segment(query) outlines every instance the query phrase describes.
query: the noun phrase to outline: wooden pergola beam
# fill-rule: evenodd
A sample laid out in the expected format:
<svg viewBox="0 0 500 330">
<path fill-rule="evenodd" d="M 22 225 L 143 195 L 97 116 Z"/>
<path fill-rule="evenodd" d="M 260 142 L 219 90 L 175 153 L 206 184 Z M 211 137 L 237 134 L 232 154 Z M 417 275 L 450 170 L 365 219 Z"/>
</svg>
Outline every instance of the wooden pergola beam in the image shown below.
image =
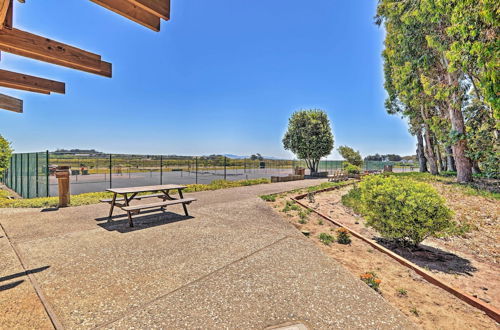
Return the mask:
<svg viewBox="0 0 500 330">
<path fill-rule="evenodd" d="M 23 101 L 19 99 L 3 94 L 0 94 L 0 108 L 3 109 L 19 113 L 23 113 Z"/>
<path fill-rule="evenodd" d="M 164 19 L 165 20 L 170 20 L 170 0 L 127 0 L 131 3 L 138 6 L 154 15 Z"/>
<path fill-rule="evenodd" d="M 12 4 L 12 0 L 0 0 L 0 28 L 1 30 L 4 26 L 4 22 L 5 22 L 8 15 L 9 8 Z"/>
<path fill-rule="evenodd" d="M 160 18 L 157 16 L 126 0 L 91 0 L 91 1 L 116 13 L 123 16 L 144 26 L 157 32 L 160 30 Z"/>
<path fill-rule="evenodd" d="M 58 93 L 65 94 L 65 83 L 29 75 L 18 73 L 0 69 L 0 86 L 5 87 L 46 94 L 50 94 L 52 92 Z"/>
<path fill-rule="evenodd" d="M 55 64 L 104 76 L 111 77 L 111 64 L 103 61 L 99 55 L 68 45 L 24 31 L 15 28 L 11 29 L 0 29 L 0 50 L 19 55 Z"/>
</svg>

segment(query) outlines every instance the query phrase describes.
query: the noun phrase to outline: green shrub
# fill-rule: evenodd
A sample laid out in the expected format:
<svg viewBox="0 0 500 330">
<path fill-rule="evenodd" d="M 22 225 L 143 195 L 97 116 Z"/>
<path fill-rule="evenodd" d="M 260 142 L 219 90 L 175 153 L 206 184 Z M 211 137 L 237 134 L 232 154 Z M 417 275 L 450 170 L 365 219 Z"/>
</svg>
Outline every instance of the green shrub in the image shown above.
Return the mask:
<svg viewBox="0 0 500 330">
<path fill-rule="evenodd" d="M 346 245 L 351 243 L 351 240 L 349 232 L 347 229 L 340 227 L 337 231 L 337 242 L 341 244 L 345 244 Z"/>
<path fill-rule="evenodd" d="M 379 292 L 379 288 L 381 281 L 375 272 L 366 272 L 360 275 L 360 279 L 373 289 L 378 292 Z"/>
<path fill-rule="evenodd" d="M 394 240 L 401 245 L 416 246 L 429 236 L 435 236 L 452 225 L 451 219 L 452 213 L 446 206 L 444 200 L 433 187 L 428 184 L 393 176 L 368 176 L 360 183 L 361 203 L 361 210 L 367 221 L 367 224 L 377 230 L 383 237 Z"/>
<path fill-rule="evenodd" d="M 286 200 L 285 206 L 282 211 L 286 213 L 290 211 L 290 210 L 299 211 L 300 209 L 300 208 L 294 201 L 290 200 L 288 200 L 287 202 Z"/>
<path fill-rule="evenodd" d="M 343 205 L 352 209 L 355 213 L 360 214 L 361 214 L 361 190 L 356 186 L 352 189 L 346 194 L 341 197 L 341 201 Z"/>
<path fill-rule="evenodd" d="M 326 245 L 330 245 L 334 240 L 333 236 L 330 235 L 326 233 L 320 233 L 319 238 L 319 239 L 322 243 Z"/>
<path fill-rule="evenodd" d="M 361 168 L 360 167 L 347 162 L 344 162 L 343 170 L 347 171 L 348 174 L 358 174 L 361 172 Z"/>
<path fill-rule="evenodd" d="M 261 197 L 261 199 L 263 199 L 265 201 L 271 202 L 275 202 L 276 200 L 276 195 L 263 195 L 259 197 Z"/>
</svg>

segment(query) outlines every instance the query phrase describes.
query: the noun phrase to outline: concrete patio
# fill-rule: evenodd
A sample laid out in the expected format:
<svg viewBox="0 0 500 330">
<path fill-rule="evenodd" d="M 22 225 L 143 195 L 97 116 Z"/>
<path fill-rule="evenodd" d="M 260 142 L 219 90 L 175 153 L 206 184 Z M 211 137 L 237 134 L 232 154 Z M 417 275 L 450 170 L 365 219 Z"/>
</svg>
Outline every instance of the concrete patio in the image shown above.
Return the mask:
<svg viewBox="0 0 500 330">
<path fill-rule="evenodd" d="M 105 218 L 109 209 L 107 204 L 73 207 L 57 210 L 23 209 L 0 209 L 0 328 L 50 328 L 54 326 L 68 329 L 91 328 L 121 329 L 127 328 L 202 329 L 262 329 L 287 323 L 303 323 L 310 329 L 362 328 L 391 329 L 415 328 L 401 313 L 389 305 L 382 297 L 325 255 L 292 226 L 286 222 L 257 196 L 317 184 L 325 180 L 307 180 L 245 187 L 189 194 L 199 200 L 189 206 L 191 217 L 184 217 L 179 204 L 166 211 L 142 214 L 134 218 L 135 228 L 129 228 L 123 212 L 110 223 Z"/>
</svg>

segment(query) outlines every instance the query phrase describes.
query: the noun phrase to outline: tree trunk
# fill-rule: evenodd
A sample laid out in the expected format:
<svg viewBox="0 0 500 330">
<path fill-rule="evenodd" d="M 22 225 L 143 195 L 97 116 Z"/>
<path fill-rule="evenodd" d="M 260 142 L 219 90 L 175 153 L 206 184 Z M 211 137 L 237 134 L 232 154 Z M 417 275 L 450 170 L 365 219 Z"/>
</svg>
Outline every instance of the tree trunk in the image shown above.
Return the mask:
<svg viewBox="0 0 500 330">
<path fill-rule="evenodd" d="M 435 154 L 434 153 L 434 149 L 432 143 L 432 141 L 429 130 L 426 128 L 424 132 L 425 146 L 425 155 L 426 155 L 429 172 L 433 175 L 437 175 L 438 171 Z"/>
<path fill-rule="evenodd" d="M 465 127 L 462 113 L 460 109 L 455 109 L 454 105 L 449 105 L 450 117 L 452 126 L 452 130 L 456 131 L 460 136 L 456 142 L 452 146 L 453 154 L 455 161 L 457 172 L 457 182 L 472 182 L 472 164 L 470 160 L 466 155 L 467 146 L 467 142 L 465 138 Z"/>
<path fill-rule="evenodd" d="M 427 172 L 427 161 L 425 157 L 424 148 L 424 144 L 422 134 L 422 130 L 423 129 L 419 128 L 416 133 L 417 137 L 417 157 L 419 164 L 419 171 L 422 172 Z"/>
<path fill-rule="evenodd" d="M 445 149 L 447 160 L 447 171 L 456 171 L 456 168 L 454 159 L 451 146 L 446 146 Z"/>
<path fill-rule="evenodd" d="M 444 170 L 445 168 L 442 157 L 441 156 L 441 151 L 439 147 L 439 145 L 436 140 L 437 139 L 433 139 L 433 142 L 435 146 L 435 152 L 437 160 L 438 167 L 438 171 L 440 172 Z"/>
<path fill-rule="evenodd" d="M 467 142 L 465 138 L 465 126 L 463 116 L 461 109 L 461 102 L 455 90 L 451 95 L 451 102 L 448 102 L 448 110 L 451 123 L 451 127 L 452 131 L 456 131 L 459 135 L 457 141 L 452 146 L 453 153 L 455 160 L 457 171 L 457 181 L 461 183 L 464 182 L 472 182 L 472 163 L 466 155 L 467 149 Z M 443 55 L 443 60 L 449 87 L 453 87 L 458 88 L 459 84 L 458 77 L 452 76 L 448 69 L 448 62 L 445 56 Z"/>
<path fill-rule="evenodd" d="M 472 160 L 472 170 L 473 174 L 480 174 L 481 172 L 481 171 L 478 164 L 477 160 Z"/>
</svg>

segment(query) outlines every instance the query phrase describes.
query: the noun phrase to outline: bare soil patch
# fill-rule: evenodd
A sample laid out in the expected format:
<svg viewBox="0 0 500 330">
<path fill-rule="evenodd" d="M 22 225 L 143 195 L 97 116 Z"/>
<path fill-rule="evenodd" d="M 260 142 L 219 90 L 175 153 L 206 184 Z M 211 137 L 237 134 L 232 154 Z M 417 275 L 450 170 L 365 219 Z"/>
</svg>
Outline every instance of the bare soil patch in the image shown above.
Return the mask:
<svg viewBox="0 0 500 330">
<path fill-rule="evenodd" d="M 380 293 L 386 300 L 399 309 L 415 323 L 426 329 L 454 329 L 471 328 L 498 329 L 498 324 L 484 313 L 445 291 L 429 283 L 413 271 L 403 266 L 385 254 L 372 248 L 366 243 L 354 237 L 350 245 L 344 245 L 334 242 L 329 245 L 322 243 L 319 238 L 320 233 L 326 233 L 336 238 L 338 227 L 314 214 L 305 214 L 304 208 L 286 207 L 286 203 L 296 192 L 288 195 L 282 194 L 272 204 L 276 211 L 281 213 L 285 219 L 301 231 L 309 231 L 309 237 L 326 253 L 338 261 L 357 277 L 366 272 L 374 271 L 382 281 L 380 285 Z M 431 239 L 425 241 L 421 250 L 412 252 L 407 250 L 393 250 L 413 262 L 432 271 L 434 275 L 460 289 L 497 306 L 500 295 L 497 280 L 498 269 L 494 261 L 487 261 L 494 252 L 495 248 L 486 247 L 467 254 L 463 253 L 468 248 L 463 246 L 462 240 L 473 240 L 475 236 L 486 240 L 483 235 L 471 232 L 460 238 L 446 239 Z M 303 201 L 322 213 L 351 228 L 391 248 L 390 244 L 385 243 L 374 230 L 365 227 L 363 219 L 341 204 L 341 196 L 349 191 L 350 187 L 345 187 L 337 190 L 316 194 L 313 202 L 309 202 L 306 197 Z M 486 218 L 493 217 L 494 208 L 498 211 L 498 205 L 487 210 L 480 209 L 484 216 L 480 223 L 487 223 Z M 456 211 L 456 217 L 471 217 L 470 213 Z M 472 199 L 486 199 L 478 196 L 463 196 Z M 478 247 L 482 244 L 474 241 L 470 246 Z M 485 231 L 488 227 L 478 227 L 477 231 Z M 494 233 L 489 232 L 490 237 L 495 237 Z M 498 224 L 498 215 L 496 220 L 490 220 Z M 496 244 L 498 240 L 487 244 Z"/>
</svg>

